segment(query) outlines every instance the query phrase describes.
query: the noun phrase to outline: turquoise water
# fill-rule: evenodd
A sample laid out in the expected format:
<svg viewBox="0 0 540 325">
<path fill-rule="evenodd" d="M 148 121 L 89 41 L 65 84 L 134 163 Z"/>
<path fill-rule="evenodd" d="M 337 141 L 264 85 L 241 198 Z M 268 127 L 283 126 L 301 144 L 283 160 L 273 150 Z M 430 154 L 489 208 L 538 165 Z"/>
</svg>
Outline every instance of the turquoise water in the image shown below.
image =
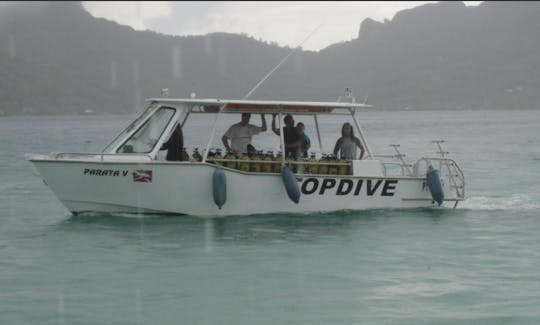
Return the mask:
<svg viewBox="0 0 540 325">
<path fill-rule="evenodd" d="M 456 209 L 378 210 L 309 215 L 267 215 L 206 219 L 191 217 L 156 217 L 95 215 L 72 217 L 43 183 L 32 165 L 23 158 L 24 153 L 96 151 L 127 123 L 125 116 L 31 117 L 8 117 L 0 118 L 0 271 L 0 324 L 536 324 L 540 322 L 540 190 L 538 183 L 540 160 L 540 111 L 501 111 L 418 112 L 370 112 L 359 115 L 375 153 L 390 154 L 389 143 L 398 143 L 410 158 L 435 151 L 431 139 L 446 139 L 445 147 L 460 165 L 466 177 L 468 199 Z M 188 146 L 202 146 L 207 139 L 200 139 L 201 128 L 207 128 L 207 121 L 195 118 L 195 128 L 185 130 Z M 332 148 L 342 121 L 330 121 L 320 127 L 332 130 L 323 140 L 323 148 Z M 278 139 L 254 138 L 257 147 L 271 148 Z M 317 143 L 312 124 L 305 122 L 313 143 Z M 219 126 L 218 135 L 231 122 L 233 118 Z M 252 116 L 252 123 L 259 124 L 259 116 Z"/>
</svg>

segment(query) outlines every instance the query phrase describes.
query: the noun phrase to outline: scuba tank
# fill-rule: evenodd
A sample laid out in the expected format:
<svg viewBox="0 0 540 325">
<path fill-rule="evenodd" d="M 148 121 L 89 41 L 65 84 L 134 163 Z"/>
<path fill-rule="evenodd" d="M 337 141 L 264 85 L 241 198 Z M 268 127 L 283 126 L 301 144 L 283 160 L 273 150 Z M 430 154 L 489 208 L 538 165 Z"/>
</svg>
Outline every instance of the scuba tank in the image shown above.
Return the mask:
<svg viewBox="0 0 540 325">
<path fill-rule="evenodd" d="M 214 159 L 215 155 L 215 152 L 213 148 L 211 148 L 208 153 L 207 160 L 205 160 L 209 163 L 215 163 Z"/>
<path fill-rule="evenodd" d="M 338 173 L 338 166 L 336 165 L 328 165 L 328 174 L 333 175 L 337 175 Z M 333 154 L 329 154 L 327 158 L 329 163 L 336 163 L 337 161 L 337 160 Z"/>
<path fill-rule="evenodd" d="M 307 165 L 308 172 L 311 174 L 318 174 L 319 170 L 319 165 L 315 164 L 311 164 Z M 308 162 L 312 163 L 316 163 L 317 161 L 316 157 L 315 152 L 312 152 L 310 157 L 308 160 Z"/>
<path fill-rule="evenodd" d="M 276 173 L 281 173 L 281 165 L 282 155 L 281 151 L 278 151 L 276 156 L 275 157 L 273 167 L 273 172 Z"/>
<path fill-rule="evenodd" d="M 198 149 L 199 148 L 195 148 L 193 153 L 192 156 L 193 160 L 197 162 L 201 162 L 202 161 L 202 157 L 199 152 Z"/>
<path fill-rule="evenodd" d="M 262 160 L 263 151 L 258 151 L 257 153 L 253 153 L 251 159 L 252 160 L 250 169 L 252 173 L 253 172 L 258 172 L 260 173 L 262 169 L 262 164 L 259 162 L 258 161 Z"/>
<path fill-rule="evenodd" d="M 251 158 L 258 153 L 256 149 L 250 144 L 248 144 L 247 147 L 247 152 L 249 159 L 253 159 Z"/>
<path fill-rule="evenodd" d="M 236 161 L 226 161 L 225 163 L 224 161 L 224 166 L 229 168 L 236 169 L 237 167 Z M 231 160 L 236 160 L 237 158 L 234 154 L 233 152 L 229 151 L 228 150 L 224 158 L 224 159 Z"/>
<path fill-rule="evenodd" d="M 223 161 L 220 160 L 224 158 L 222 157 L 221 156 L 221 149 L 216 149 L 216 153 L 214 155 L 214 162 L 219 165 L 222 166 L 223 166 Z"/>
<path fill-rule="evenodd" d="M 318 167 L 319 174 L 328 174 L 327 156 L 326 154 L 322 154 L 322 156 L 319 160 L 320 165 Z"/>
<path fill-rule="evenodd" d="M 272 162 L 273 158 L 273 152 L 271 151 L 267 151 L 267 152 L 263 159 L 264 163 L 262 163 L 261 171 L 265 173 L 271 173 L 272 171 L 273 166 Z"/>
<path fill-rule="evenodd" d="M 338 159 L 337 161 L 340 163 L 345 164 L 345 163 L 348 165 L 339 165 L 338 168 L 338 174 L 341 175 L 348 175 L 349 173 L 349 161 L 345 159 Z"/>
<path fill-rule="evenodd" d="M 189 154 L 187 152 L 185 147 L 183 147 L 181 153 L 181 160 L 184 161 L 189 161 L 190 159 Z"/>
<path fill-rule="evenodd" d="M 249 172 L 250 170 L 250 166 L 249 157 L 247 153 L 243 153 L 240 159 L 239 168 L 239 170 L 246 172 Z"/>
</svg>

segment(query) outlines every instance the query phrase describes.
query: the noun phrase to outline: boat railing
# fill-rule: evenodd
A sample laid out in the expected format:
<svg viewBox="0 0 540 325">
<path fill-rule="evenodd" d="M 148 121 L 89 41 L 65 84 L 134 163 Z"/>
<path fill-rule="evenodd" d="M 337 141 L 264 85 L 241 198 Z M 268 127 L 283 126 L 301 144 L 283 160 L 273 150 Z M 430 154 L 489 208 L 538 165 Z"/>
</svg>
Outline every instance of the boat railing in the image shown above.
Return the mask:
<svg viewBox="0 0 540 325">
<path fill-rule="evenodd" d="M 109 153 L 56 153 L 54 152 L 50 154 L 51 158 L 56 159 L 76 160 L 83 159 L 87 159 L 103 161 L 120 161 L 124 160 L 135 161 L 151 161 L 153 160 L 151 156 L 147 154 L 143 154 Z"/>
<path fill-rule="evenodd" d="M 399 151 L 400 144 L 390 144 L 389 146 L 393 148 L 396 153 L 392 155 L 374 155 L 374 157 L 380 159 L 383 166 L 384 175 L 391 176 L 390 172 L 396 169 L 395 166 L 399 167 L 399 175 L 391 175 L 394 176 L 414 176 L 412 170 L 413 165 L 405 160 L 406 155 Z"/>
<path fill-rule="evenodd" d="M 385 176 L 413 176 L 408 171 L 412 166 L 412 164 L 405 163 L 399 162 L 387 161 L 381 160 L 381 163 L 383 168 L 383 172 Z M 389 155 L 376 155 L 373 157 L 378 158 L 383 158 L 392 159 L 396 157 Z M 391 172 L 397 169 L 397 173 L 395 175 Z"/>
</svg>

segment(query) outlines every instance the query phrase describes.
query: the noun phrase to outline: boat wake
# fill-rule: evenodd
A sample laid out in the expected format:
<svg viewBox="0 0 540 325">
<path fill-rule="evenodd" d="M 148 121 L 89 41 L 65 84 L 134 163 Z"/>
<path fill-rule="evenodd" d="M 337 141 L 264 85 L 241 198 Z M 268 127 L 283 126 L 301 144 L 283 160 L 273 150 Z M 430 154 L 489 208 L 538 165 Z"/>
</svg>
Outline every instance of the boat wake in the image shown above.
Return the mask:
<svg viewBox="0 0 540 325">
<path fill-rule="evenodd" d="M 540 200 L 537 198 L 533 198 L 532 195 L 524 194 L 515 194 L 509 197 L 471 197 L 459 204 L 459 208 L 463 209 L 478 210 L 524 210 L 522 211 L 540 209 Z"/>
</svg>

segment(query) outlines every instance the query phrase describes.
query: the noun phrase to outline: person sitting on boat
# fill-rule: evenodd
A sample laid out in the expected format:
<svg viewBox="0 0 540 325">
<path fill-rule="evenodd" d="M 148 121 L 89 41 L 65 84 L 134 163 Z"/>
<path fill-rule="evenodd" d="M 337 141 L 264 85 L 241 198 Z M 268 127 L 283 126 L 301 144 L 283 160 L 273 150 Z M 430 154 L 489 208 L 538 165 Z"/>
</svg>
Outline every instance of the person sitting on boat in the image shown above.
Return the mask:
<svg viewBox="0 0 540 325">
<path fill-rule="evenodd" d="M 284 125 L 283 130 L 285 149 L 285 157 L 292 156 L 295 161 L 298 157 L 298 151 L 299 145 L 298 141 L 299 139 L 299 135 L 297 129 L 294 125 L 294 121 L 293 117 L 289 114 L 284 117 L 284 121 L 285 127 Z M 276 135 L 280 136 L 280 130 L 276 128 L 275 118 L 277 114 L 273 114 L 272 125 L 272 130 Z"/>
<path fill-rule="evenodd" d="M 298 134 L 298 157 L 303 158 L 307 158 L 308 156 L 308 151 L 310 147 L 310 140 L 308 136 L 304 133 L 305 127 L 305 126 L 302 122 L 298 122 L 297 126 L 296 127 Z"/>
<path fill-rule="evenodd" d="M 241 118 L 241 122 L 235 124 L 230 127 L 222 137 L 222 141 L 226 149 L 234 153 L 238 156 L 248 151 L 247 147 L 251 142 L 252 136 L 267 130 L 266 120 L 265 119 L 264 114 L 261 114 L 262 126 L 257 126 L 249 123 L 251 113 L 242 113 Z M 230 146 L 229 144 L 228 139 L 232 140 Z"/>
<path fill-rule="evenodd" d="M 162 146 L 160 150 L 167 150 L 166 161 L 182 161 L 183 137 L 183 133 L 180 124 L 178 124 L 174 131 L 168 140 Z"/>
<path fill-rule="evenodd" d="M 364 155 L 365 150 L 361 142 L 358 138 L 354 136 L 352 125 L 349 123 L 344 123 L 342 127 L 342 135 L 337 141 L 334 148 L 333 152 L 335 157 L 338 157 L 338 152 L 340 152 L 339 158 L 343 159 L 354 160 L 357 156 L 356 147 L 360 148 L 360 154 L 358 159 L 362 159 Z"/>
</svg>

